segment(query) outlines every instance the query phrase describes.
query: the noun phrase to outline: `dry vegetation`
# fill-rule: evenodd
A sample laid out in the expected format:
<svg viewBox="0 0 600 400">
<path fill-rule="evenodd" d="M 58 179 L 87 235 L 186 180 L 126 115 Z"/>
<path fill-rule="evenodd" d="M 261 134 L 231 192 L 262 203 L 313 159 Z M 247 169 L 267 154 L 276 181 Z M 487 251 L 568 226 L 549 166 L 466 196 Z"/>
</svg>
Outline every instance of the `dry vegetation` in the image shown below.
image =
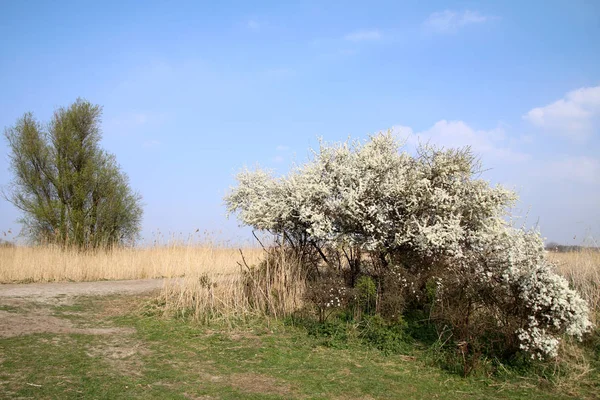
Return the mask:
<svg viewBox="0 0 600 400">
<path fill-rule="evenodd" d="M 203 245 L 169 245 L 144 248 L 119 248 L 109 251 L 83 252 L 64 250 L 58 247 L 0 247 L 0 283 L 28 282 L 85 281 L 182 277 L 192 277 L 207 274 L 211 276 L 238 274 L 242 260 L 238 249 L 224 247 L 213 244 Z M 262 255 L 262 249 L 247 248 L 243 250 L 247 263 L 256 263 Z"/>
<path fill-rule="evenodd" d="M 208 242 L 201 244 L 182 244 L 158 246 L 143 248 L 118 248 L 108 251 L 81 252 L 76 250 L 65 250 L 55 246 L 32 247 L 14 246 L 0 247 L 0 283 L 118 280 L 156 278 L 167 278 L 161 298 L 168 313 L 190 316 L 196 320 L 246 316 L 257 313 L 278 316 L 291 312 L 301 306 L 305 281 L 300 267 L 282 252 L 273 251 L 260 272 L 254 268 L 265 256 L 265 251 L 259 247 L 233 248 Z"/>
<path fill-rule="evenodd" d="M 307 278 L 302 274 L 298 264 L 292 260 L 286 259 L 284 253 L 276 251 L 267 258 L 261 273 L 256 269 L 249 270 L 247 266 L 257 265 L 258 261 L 265 259 L 263 249 L 243 250 L 245 260 L 241 259 L 239 251 L 230 249 L 229 255 L 230 259 L 220 263 L 214 268 L 198 268 L 186 271 L 184 279 L 170 281 L 165 287 L 162 297 L 167 310 L 191 317 L 197 320 L 216 318 L 225 319 L 265 312 L 275 316 L 285 314 L 296 309 L 301 305 Z M 588 250 L 566 253 L 548 253 L 548 258 L 556 264 L 558 272 L 569 280 L 570 284 L 579 291 L 590 306 L 592 321 L 596 324 L 600 315 L 600 252 Z"/>
<path fill-rule="evenodd" d="M 88 252 L 66 251 L 56 247 L 0 247 L 0 283 L 23 282 L 87 281 L 156 278 L 179 278 L 168 281 L 161 297 L 169 311 L 186 314 L 196 319 L 219 316 L 245 315 L 258 311 L 268 311 L 272 314 L 281 314 L 300 306 L 305 282 L 296 262 L 286 259 L 283 253 L 273 253 L 263 272 L 249 274 L 249 268 L 256 265 L 265 258 L 264 250 L 258 247 L 234 248 L 207 242 L 203 244 L 185 244 L 166 245 L 143 248 L 122 248 L 109 251 Z M 595 320 L 600 310 L 600 251 L 582 250 L 577 252 L 559 253 L 549 252 L 548 257 L 557 264 L 557 271 L 569 280 L 580 292 L 589 303 Z"/>
<path fill-rule="evenodd" d="M 275 318 L 288 315 L 302 306 L 306 282 L 306 276 L 301 264 L 278 248 L 269 250 L 267 254 L 264 250 L 240 251 L 237 255 L 243 260 L 234 263 L 235 267 L 228 263 L 225 268 L 197 269 L 189 272 L 181 279 L 170 279 L 165 285 L 161 298 L 166 312 L 189 317 L 199 321 L 219 320 L 227 322 L 241 318 L 270 315 Z"/>
<path fill-rule="evenodd" d="M 589 249 L 583 249 L 579 251 L 562 253 L 550 252 L 548 254 L 549 259 L 557 265 L 557 271 L 563 276 L 567 278 L 570 282 L 582 295 L 588 302 L 592 311 L 591 319 L 597 324 L 600 311 L 600 251 Z"/>
</svg>

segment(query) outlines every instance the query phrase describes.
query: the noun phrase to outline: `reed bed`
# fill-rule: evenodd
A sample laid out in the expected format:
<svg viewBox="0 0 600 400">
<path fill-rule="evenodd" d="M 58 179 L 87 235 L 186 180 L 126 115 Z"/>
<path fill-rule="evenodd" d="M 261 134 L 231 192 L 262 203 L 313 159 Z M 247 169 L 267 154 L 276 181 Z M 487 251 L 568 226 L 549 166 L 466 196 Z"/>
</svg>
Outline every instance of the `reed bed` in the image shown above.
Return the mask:
<svg viewBox="0 0 600 400">
<path fill-rule="evenodd" d="M 300 265 L 283 252 L 271 251 L 267 252 L 259 247 L 236 248 L 208 242 L 206 243 L 179 243 L 138 248 L 118 248 L 108 251 L 82 252 L 49 246 L 37 247 L 14 246 L 0 247 L 0 283 L 117 280 L 155 278 L 177 278 L 167 280 L 160 297 L 166 311 L 188 316 L 197 320 L 259 314 L 282 316 L 301 307 L 303 294 L 306 287 L 306 278 Z M 567 278 L 588 302 L 595 322 L 600 322 L 600 251 L 585 248 L 579 251 L 563 253 L 549 252 L 547 257 L 556 264 L 558 272 Z"/>
<path fill-rule="evenodd" d="M 164 312 L 190 318 L 203 323 L 218 320 L 231 323 L 241 319 L 266 316 L 277 318 L 283 317 L 301 308 L 306 286 L 306 276 L 302 265 L 279 248 L 264 250 L 261 258 L 254 255 L 253 260 L 244 252 L 240 252 L 243 261 L 237 263 L 237 267 L 224 270 L 197 270 L 181 279 L 171 279 L 166 282 L 161 297 Z"/>
<path fill-rule="evenodd" d="M 561 253 L 555 252 L 548 252 L 548 258 L 557 265 L 557 272 L 566 277 L 574 288 L 576 288 L 587 301 L 592 311 L 591 316 L 594 322 L 598 323 L 600 316 L 600 251 L 595 248 L 584 248 L 578 251 Z"/>
<path fill-rule="evenodd" d="M 38 247 L 0 247 L 0 283 L 25 282 L 87 281 L 182 277 L 191 276 L 239 273 L 241 258 L 239 249 L 211 244 L 206 245 L 170 245 L 141 248 L 118 248 L 108 251 L 79 252 L 50 246 Z M 263 249 L 249 247 L 242 250 L 248 263 L 257 263 L 263 255 Z"/>
</svg>

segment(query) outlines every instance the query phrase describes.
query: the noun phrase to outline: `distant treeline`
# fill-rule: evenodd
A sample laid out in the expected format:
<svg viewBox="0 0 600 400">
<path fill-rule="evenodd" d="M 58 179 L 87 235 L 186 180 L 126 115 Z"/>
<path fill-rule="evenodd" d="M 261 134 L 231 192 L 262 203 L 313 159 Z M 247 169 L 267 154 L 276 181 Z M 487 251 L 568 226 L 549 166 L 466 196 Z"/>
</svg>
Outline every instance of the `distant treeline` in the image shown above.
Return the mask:
<svg viewBox="0 0 600 400">
<path fill-rule="evenodd" d="M 596 246 L 592 246 L 570 245 L 562 245 L 554 242 L 550 242 L 545 246 L 545 250 L 560 253 L 574 252 L 587 251 L 596 251 L 600 252 L 600 247 Z"/>
</svg>

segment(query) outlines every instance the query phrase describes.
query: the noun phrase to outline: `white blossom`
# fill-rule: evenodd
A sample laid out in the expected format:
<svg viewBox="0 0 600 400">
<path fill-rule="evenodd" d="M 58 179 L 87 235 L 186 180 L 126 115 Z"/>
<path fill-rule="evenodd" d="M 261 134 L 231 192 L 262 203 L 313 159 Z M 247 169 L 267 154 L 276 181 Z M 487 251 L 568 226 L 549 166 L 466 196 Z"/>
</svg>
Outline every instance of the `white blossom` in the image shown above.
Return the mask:
<svg viewBox="0 0 600 400">
<path fill-rule="evenodd" d="M 566 280 L 554 273 L 544 254 L 543 243 L 539 233 L 514 229 L 505 221 L 506 211 L 518 198 L 514 192 L 475 177 L 482 167 L 468 148 L 443 150 L 427 145 L 419 146 L 417 157 L 402 150 L 402 144 L 388 131 L 372 136 L 365 142 L 356 141 L 337 144 L 320 143 L 320 148 L 306 164 L 295 168 L 288 176 L 277 178 L 264 170 L 244 171 L 237 175 L 238 185 L 225 197 L 228 213 L 236 213 L 241 223 L 262 230 L 308 238 L 334 246 L 349 245 L 372 251 L 407 249 L 428 259 L 441 259 L 458 271 L 459 284 L 476 285 L 479 292 L 491 293 L 487 306 L 513 310 L 515 319 L 524 321 L 514 332 L 521 344 L 521 348 L 535 356 L 555 356 L 559 337 L 565 333 L 579 338 L 591 329 L 587 304 L 574 290 L 570 289 Z M 339 299 L 331 298 L 326 307 L 340 306 Z"/>
</svg>

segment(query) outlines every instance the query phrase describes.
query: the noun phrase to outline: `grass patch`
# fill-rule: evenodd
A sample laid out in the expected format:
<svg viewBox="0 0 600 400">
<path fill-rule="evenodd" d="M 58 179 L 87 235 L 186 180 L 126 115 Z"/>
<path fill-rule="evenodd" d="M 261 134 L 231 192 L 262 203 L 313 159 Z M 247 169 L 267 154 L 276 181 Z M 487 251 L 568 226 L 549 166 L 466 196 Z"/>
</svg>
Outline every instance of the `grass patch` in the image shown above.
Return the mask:
<svg viewBox="0 0 600 400">
<path fill-rule="evenodd" d="M 196 325 L 182 319 L 167 319 L 141 312 L 147 298 L 113 297 L 100 299 L 78 299 L 70 306 L 53 307 L 50 311 L 56 313 L 77 312 L 77 322 L 87 327 L 110 326 L 117 328 L 114 334 L 55 334 L 43 333 L 0 339 L 0 398 L 34 398 L 39 399 L 70 398 L 124 399 L 398 399 L 445 398 L 527 399 L 595 398 L 598 386 L 583 385 L 565 390 L 556 386 L 541 386 L 536 378 L 518 378 L 512 375 L 504 379 L 481 377 L 462 378 L 430 364 L 423 350 L 415 346 L 409 349 L 411 356 L 364 346 L 358 341 L 347 341 L 345 346 L 323 346 L 323 336 L 312 335 L 303 327 L 280 323 L 250 323 L 235 329 Z"/>
<path fill-rule="evenodd" d="M 0 305 L 0 311 L 2 311 L 12 313 L 18 313 L 23 311 L 18 307 L 9 305 L 8 305 Z"/>
</svg>

